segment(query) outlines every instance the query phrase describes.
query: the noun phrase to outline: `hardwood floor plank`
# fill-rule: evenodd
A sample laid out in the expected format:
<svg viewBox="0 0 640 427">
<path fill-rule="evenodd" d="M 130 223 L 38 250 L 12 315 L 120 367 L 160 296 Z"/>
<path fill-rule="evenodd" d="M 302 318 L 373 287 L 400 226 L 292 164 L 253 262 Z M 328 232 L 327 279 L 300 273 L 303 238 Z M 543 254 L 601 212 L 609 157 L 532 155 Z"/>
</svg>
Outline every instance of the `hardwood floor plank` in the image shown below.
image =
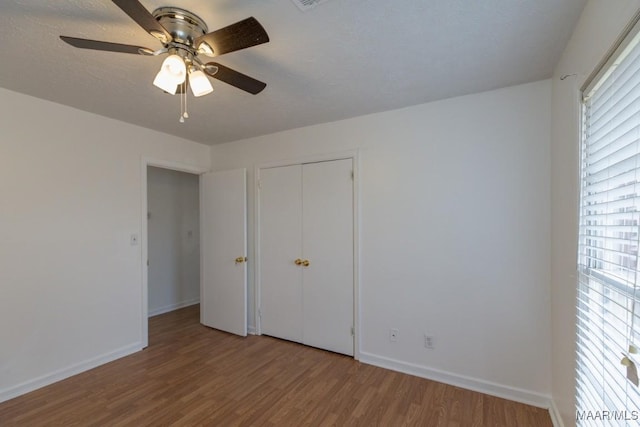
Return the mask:
<svg viewBox="0 0 640 427">
<path fill-rule="evenodd" d="M 150 346 L 145 350 L 0 404 L 0 426 L 151 426 L 164 425 L 187 426 L 415 426 L 454 427 L 515 426 L 552 427 L 551 420 L 546 410 L 359 363 L 348 357 L 265 336 L 239 337 L 199 325 L 199 306 L 193 306 L 151 318 L 149 324 Z"/>
</svg>

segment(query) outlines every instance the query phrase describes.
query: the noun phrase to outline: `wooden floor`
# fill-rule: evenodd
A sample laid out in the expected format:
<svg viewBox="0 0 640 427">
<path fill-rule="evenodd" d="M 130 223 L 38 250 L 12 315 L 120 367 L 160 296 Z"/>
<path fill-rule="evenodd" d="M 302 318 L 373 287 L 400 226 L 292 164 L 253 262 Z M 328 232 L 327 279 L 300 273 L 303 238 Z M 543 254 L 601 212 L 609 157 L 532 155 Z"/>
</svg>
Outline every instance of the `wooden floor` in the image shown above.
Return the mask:
<svg viewBox="0 0 640 427">
<path fill-rule="evenodd" d="M 151 426 L 168 425 L 191 426 L 300 426 L 304 425 L 417 426 L 530 426 L 537 427 L 552 426 L 549 414 L 544 410 L 356 362 L 351 358 L 263 336 L 238 337 L 200 326 L 198 305 L 149 319 L 150 347 L 145 350 L 9 401 L 0 404 L 0 426 Z"/>
</svg>

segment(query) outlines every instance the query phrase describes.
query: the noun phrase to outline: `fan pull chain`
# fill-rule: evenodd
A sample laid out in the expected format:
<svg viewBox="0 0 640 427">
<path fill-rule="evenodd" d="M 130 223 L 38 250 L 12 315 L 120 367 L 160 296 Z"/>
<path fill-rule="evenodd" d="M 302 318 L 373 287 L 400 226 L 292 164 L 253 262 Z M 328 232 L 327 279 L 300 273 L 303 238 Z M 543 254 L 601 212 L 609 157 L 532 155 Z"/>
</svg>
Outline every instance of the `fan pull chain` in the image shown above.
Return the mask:
<svg viewBox="0 0 640 427">
<path fill-rule="evenodd" d="M 184 95 L 184 111 L 182 117 L 185 119 L 189 118 L 189 115 L 187 109 L 187 102 L 188 98 L 187 94 L 188 84 L 185 80 Z"/>
<path fill-rule="evenodd" d="M 180 96 L 181 106 L 181 112 L 179 120 L 180 123 L 184 123 L 185 119 L 189 118 L 189 115 L 187 109 L 187 83 L 186 80 L 184 84 L 183 82 L 183 92 Z"/>
<path fill-rule="evenodd" d="M 183 115 L 184 109 L 184 105 L 183 94 L 180 94 L 180 116 L 179 121 L 180 123 L 184 123 L 184 119 Z"/>
</svg>

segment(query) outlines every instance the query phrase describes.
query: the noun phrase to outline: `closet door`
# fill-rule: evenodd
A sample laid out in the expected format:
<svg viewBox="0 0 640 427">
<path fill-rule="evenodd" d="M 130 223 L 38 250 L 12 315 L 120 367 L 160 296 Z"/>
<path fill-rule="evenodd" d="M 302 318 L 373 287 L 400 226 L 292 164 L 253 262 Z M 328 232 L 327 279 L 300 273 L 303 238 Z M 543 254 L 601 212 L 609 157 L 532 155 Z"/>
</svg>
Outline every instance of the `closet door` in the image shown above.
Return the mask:
<svg viewBox="0 0 640 427">
<path fill-rule="evenodd" d="M 302 198 L 301 165 L 261 169 L 260 174 L 260 295 L 261 333 L 301 343 L 303 338 L 302 295 L 302 268 L 294 263 L 302 254 L 301 240 L 302 226 Z"/>
<path fill-rule="evenodd" d="M 353 167 L 351 159 L 303 164 L 302 175 L 303 212 L 302 216 L 303 232 L 303 258 L 309 261 L 309 265 L 303 268 L 303 343 L 309 345 L 349 355 L 354 354 L 354 342 L 352 333 L 354 306 L 353 181 L 352 176 Z"/>
</svg>

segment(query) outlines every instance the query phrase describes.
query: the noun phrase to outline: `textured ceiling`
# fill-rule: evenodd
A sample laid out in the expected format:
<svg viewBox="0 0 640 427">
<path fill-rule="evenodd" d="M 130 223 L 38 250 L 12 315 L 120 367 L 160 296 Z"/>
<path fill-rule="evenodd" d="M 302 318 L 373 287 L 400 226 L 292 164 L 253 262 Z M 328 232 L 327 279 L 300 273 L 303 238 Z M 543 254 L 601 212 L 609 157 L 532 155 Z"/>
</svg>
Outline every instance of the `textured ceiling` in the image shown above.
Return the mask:
<svg viewBox="0 0 640 427">
<path fill-rule="evenodd" d="M 549 78 L 586 0 L 329 0 L 304 13 L 290 0 L 217 0 L 204 2 L 192 0 L 140 0 L 149 11 L 169 5 L 191 10 L 207 22 L 210 32 L 253 15 L 263 24 L 271 39 L 269 43 L 224 55 L 216 61 L 267 83 L 267 88 L 256 97 L 213 79 L 214 93 L 201 98 L 189 98 L 190 119 L 184 124 L 179 124 L 180 100 L 157 89 L 151 84 L 163 58 L 74 49 L 57 38 L 62 35 L 160 48 L 159 43 L 138 26 L 110 0 L 4 0 L 0 3 L 1 87 L 211 145 L 313 124 L 326 122 Z"/>
</svg>

